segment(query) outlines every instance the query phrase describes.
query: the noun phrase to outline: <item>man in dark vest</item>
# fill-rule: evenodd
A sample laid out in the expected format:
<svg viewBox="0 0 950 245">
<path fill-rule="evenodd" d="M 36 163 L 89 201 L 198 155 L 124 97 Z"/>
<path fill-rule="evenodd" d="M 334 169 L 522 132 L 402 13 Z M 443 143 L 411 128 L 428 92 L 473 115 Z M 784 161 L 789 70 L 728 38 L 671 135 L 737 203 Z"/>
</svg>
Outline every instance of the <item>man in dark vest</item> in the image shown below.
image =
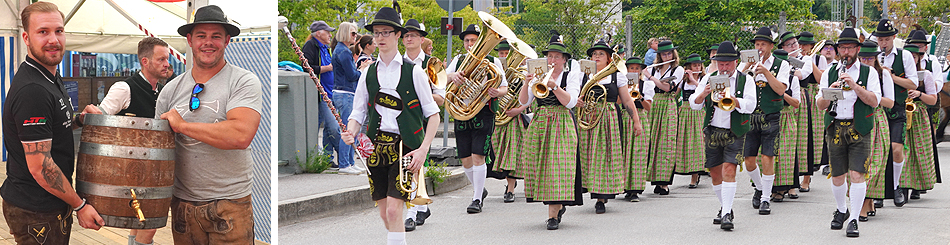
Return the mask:
<svg viewBox="0 0 950 245">
<path fill-rule="evenodd" d="M 157 37 L 146 37 L 138 43 L 138 56 L 142 69 L 139 73 L 133 75 L 124 81 L 113 83 L 99 107 L 91 104 L 85 107 L 83 113 L 130 116 L 137 117 L 154 118 L 156 101 L 162 86 L 158 81 L 166 81 L 172 73 L 170 69 L 169 56 L 170 50 L 167 43 Z M 130 244 L 151 244 L 155 233 L 156 229 L 142 230 L 136 230 L 132 229 L 129 236 Z"/>
<path fill-rule="evenodd" d="M 749 67 L 757 64 L 749 63 L 744 65 L 741 71 L 751 70 L 754 74 L 754 81 L 750 81 L 756 84 L 757 105 L 751 117 L 751 129 L 746 136 L 743 152 L 746 169 L 755 186 L 755 191 L 752 197 L 752 208 L 759 209 L 759 215 L 770 215 L 770 195 L 775 176 L 774 159 L 778 152 L 778 144 L 781 130 L 780 121 L 780 112 L 783 107 L 783 96 L 789 85 L 789 76 L 791 68 L 787 61 L 776 58 L 771 55 L 775 42 L 771 36 L 772 32 L 768 27 L 761 27 L 751 41 L 759 52 L 761 60 L 755 67 Z M 760 147 L 762 156 L 761 172 L 757 166 L 756 159 L 760 152 Z M 767 193 L 763 197 L 762 193 Z"/>
<path fill-rule="evenodd" d="M 821 90 L 816 96 L 816 103 L 820 110 L 828 109 L 824 116 L 826 125 L 825 138 L 828 150 L 832 179 L 832 189 L 837 205 L 831 225 L 832 230 L 842 229 L 844 223 L 848 224 L 846 232 L 848 237 L 859 237 L 857 223 L 867 190 L 865 179 L 870 150 L 870 133 L 874 125 L 873 115 L 874 108 L 878 106 L 882 96 L 879 74 L 872 67 L 856 62 L 860 44 L 854 28 L 847 28 L 840 34 L 836 47 L 840 59 L 839 63 L 831 66 L 822 76 L 819 82 L 820 90 L 840 89 L 844 98 L 825 98 Z M 844 182 L 850 176 L 850 189 Z M 848 197 L 850 197 L 850 216 L 848 206 Z"/>
<path fill-rule="evenodd" d="M 480 213 L 484 203 L 483 199 L 488 195 L 485 187 L 485 179 L 488 175 L 488 168 L 485 157 L 491 155 L 491 148 L 490 141 L 494 126 L 494 115 L 489 101 L 471 120 L 454 120 L 455 127 L 458 155 L 462 163 L 466 176 L 473 187 L 473 201 L 466 209 L 468 213 Z M 462 69 L 461 64 L 467 53 L 463 53 L 453 58 L 446 70 L 449 82 L 453 82 L 460 86 L 463 82 L 472 83 L 477 81 L 467 81 L 463 78 L 469 76 L 457 71 Z M 480 32 L 475 24 L 471 24 L 458 37 L 463 40 L 464 48 L 470 52 L 474 50 Z M 498 75 L 503 80 L 498 88 L 488 90 L 488 95 L 492 97 L 504 96 L 507 92 L 507 80 L 503 73 Z M 503 71 L 505 67 L 500 60 L 489 55 L 484 58 Z"/>
<path fill-rule="evenodd" d="M 377 203 L 379 211 L 388 231 L 388 244 L 405 244 L 405 229 L 402 212 L 409 198 L 409 193 L 400 190 L 397 178 L 401 164 L 405 158 L 411 158 L 411 162 L 405 167 L 417 175 L 426 158 L 431 144 L 440 122 L 439 109 L 432 97 L 431 90 L 426 74 L 421 68 L 399 54 L 398 45 L 400 37 L 406 33 L 398 13 L 392 8 L 384 7 L 377 12 L 374 20 L 364 27 L 373 33 L 379 49 L 379 59 L 362 73 L 355 93 L 353 111 L 348 120 L 347 130 L 341 134 L 344 143 L 352 145 L 355 141 L 355 136 L 363 125 L 367 125 L 367 134 L 373 141 L 375 149 L 367 164 L 370 181 L 371 198 Z"/>
<path fill-rule="evenodd" d="M 719 70 L 702 78 L 696 88 L 704 88 L 701 92 L 692 94 L 689 99 L 691 110 L 705 110 L 704 131 L 706 162 L 703 167 L 708 168 L 712 179 L 714 191 L 720 201 L 721 207 L 720 212 L 714 220 L 713 224 L 720 224 L 720 229 L 729 230 L 734 229 L 732 208 L 737 186 L 735 177 L 738 164 L 738 157 L 742 150 L 745 139 L 745 135 L 750 129 L 750 117 L 757 105 L 757 96 L 753 77 L 737 70 L 737 64 L 738 54 L 732 42 L 727 41 L 720 43 L 715 55 L 711 58 Z M 735 102 L 735 108 L 730 111 L 723 110 L 717 103 L 723 98 L 732 98 Z M 721 83 L 714 87 L 710 79 L 728 79 L 726 83 Z"/>
<path fill-rule="evenodd" d="M 901 103 L 905 101 L 908 96 L 908 91 L 916 89 L 918 85 L 917 66 L 912 54 L 908 51 L 894 47 L 894 40 L 898 30 L 890 23 L 888 19 L 881 19 L 875 31 L 871 34 L 876 37 L 882 53 L 877 56 L 883 68 L 889 70 L 894 82 L 895 103 Z M 890 131 L 891 153 L 893 165 L 894 193 L 893 197 L 895 205 L 899 207 L 905 205 L 907 196 L 903 193 L 898 185 L 904 164 L 904 139 L 906 120 L 906 114 L 903 107 L 895 106 L 887 111 Z"/>
</svg>

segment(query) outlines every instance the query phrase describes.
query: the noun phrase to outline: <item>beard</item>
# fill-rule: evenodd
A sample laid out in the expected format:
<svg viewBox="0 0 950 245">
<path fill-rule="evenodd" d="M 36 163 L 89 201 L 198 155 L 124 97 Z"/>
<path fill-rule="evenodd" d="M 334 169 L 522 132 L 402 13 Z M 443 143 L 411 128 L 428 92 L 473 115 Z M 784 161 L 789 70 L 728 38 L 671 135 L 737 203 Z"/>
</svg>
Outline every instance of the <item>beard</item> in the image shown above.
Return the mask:
<svg viewBox="0 0 950 245">
<path fill-rule="evenodd" d="M 36 47 L 35 45 L 31 45 L 29 48 L 30 53 L 37 61 L 46 66 L 55 66 L 61 63 L 64 53 L 63 47 L 60 43 L 59 45 L 47 45 L 40 47 Z M 51 50 L 53 49 L 57 49 L 60 51 L 56 54 L 48 56 L 46 52 L 47 50 Z"/>
<path fill-rule="evenodd" d="M 849 67 L 856 62 L 856 55 L 852 56 L 841 56 L 840 59 L 842 63 L 846 65 L 845 66 Z"/>
</svg>

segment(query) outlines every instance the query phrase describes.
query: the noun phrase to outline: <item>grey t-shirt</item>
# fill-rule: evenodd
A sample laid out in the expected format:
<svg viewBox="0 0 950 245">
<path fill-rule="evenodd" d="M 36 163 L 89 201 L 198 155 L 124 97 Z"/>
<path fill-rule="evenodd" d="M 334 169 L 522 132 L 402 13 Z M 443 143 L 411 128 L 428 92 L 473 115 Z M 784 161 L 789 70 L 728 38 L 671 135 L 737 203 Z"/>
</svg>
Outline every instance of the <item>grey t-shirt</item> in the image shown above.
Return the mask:
<svg viewBox="0 0 950 245">
<path fill-rule="evenodd" d="M 250 195 L 252 174 L 251 168 L 252 160 L 250 149 L 234 150 L 222 150 L 182 134 L 176 133 L 176 162 L 175 169 L 174 196 L 187 201 L 207 201 L 219 199 L 235 199 Z M 196 96 L 200 99 L 200 107 L 192 112 L 189 107 L 193 89 L 196 83 L 190 70 L 169 82 L 161 92 L 156 103 L 156 118 L 173 108 L 177 110 L 186 122 L 215 123 L 227 120 L 227 112 L 234 108 L 245 107 L 262 113 L 262 89 L 260 81 L 253 73 L 231 64 L 227 64 L 204 85 L 204 90 Z"/>
</svg>

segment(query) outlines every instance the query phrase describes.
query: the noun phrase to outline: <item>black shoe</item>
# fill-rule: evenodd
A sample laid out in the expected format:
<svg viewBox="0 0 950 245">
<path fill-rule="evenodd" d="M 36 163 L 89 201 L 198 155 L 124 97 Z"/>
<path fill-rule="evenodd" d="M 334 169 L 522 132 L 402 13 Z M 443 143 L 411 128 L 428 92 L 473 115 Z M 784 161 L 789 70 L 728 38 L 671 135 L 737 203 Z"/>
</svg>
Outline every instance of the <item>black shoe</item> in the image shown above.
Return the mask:
<svg viewBox="0 0 950 245">
<path fill-rule="evenodd" d="M 907 201 L 906 197 L 904 194 L 904 190 L 900 188 L 894 190 L 894 196 L 893 200 L 896 207 L 902 207 Z"/>
<path fill-rule="evenodd" d="M 912 190 L 910 195 L 910 199 L 916 200 L 921 198 L 920 197 L 921 192 L 916 190 Z"/>
<path fill-rule="evenodd" d="M 416 227 L 416 223 L 411 219 L 406 219 L 405 224 L 405 231 L 407 232 L 414 231 Z"/>
<path fill-rule="evenodd" d="M 482 200 L 483 200 L 488 196 L 488 192 L 486 188 L 483 188 Z"/>
<path fill-rule="evenodd" d="M 761 190 L 755 189 L 755 191 L 752 197 L 752 206 L 754 209 L 758 209 L 760 208 L 762 192 Z"/>
<path fill-rule="evenodd" d="M 773 193 L 771 196 L 770 201 L 773 202 L 783 202 L 785 197 L 785 195 L 781 193 Z"/>
<path fill-rule="evenodd" d="M 809 192 L 810 190 L 810 188 L 799 188 L 799 192 Z"/>
<path fill-rule="evenodd" d="M 920 190 L 919 193 L 922 194 L 926 194 L 927 192 L 927 190 Z"/>
<path fill-rule="evenodd" d="M 883 203 L 883 199 L 874 199 L 873 201 L 875 209 L 876 208 L 882 208 L 884 204 Z"/>
<path fill-rule="evenodd" d="M 799 195 L 798 194 L 794 194 L 790 192 L 787 193 L 787 194 L 789 198 L 794 199 L 798 199 L 799 197 Z"/>
<path fill-rule="evenodd" d="M 846 231 L 847 237 L 859 237 L 858 225 L 856 220 L 851 220 L 848 224 L 847 230 Z"/>
<path fill-rule="evenodd" d="M 688 187 L 690 189 L 694 189 L 698 187 L 698 185 L 696 184 L 689 184 Z"/>
<path fill-rule="evenodd" d="M 559 211 L 558 210 L 557 219 L 557 220 L 559 224 L 562 219 L 563 214 L 566 212 L 566 207 L 564 206 L 563 205 Z"/>
<path fill-rule="evenodd" d="M 476 213 L 480 213 L 482 210 L 482 204 L 480 200 L 473 200 L 469 207 L 468 205 L 467 212 L 470 214 Z"/>
<path fill-rule="evenodd" d="M 731 212 L 722 216 L 721 221 L 720 228 L 724 230 L 732 230 L 734 227 L 733 220 L 733 216 Z"/>
<path fill-rule="evenodd" d="M 849 216 L 849 213 L 842 213 L 840 212 L 836 209 L 833 215 L 833 219 L 831 223 L 831 229 L 834 230 L 839 230 L 843 228 L 843 224 Z"/>
<path fill-rule="evenodd" d="M 722 210 L 721 208 L 717 214 L 716 218 L 713 219 L 713 224 L 721 224 L 722 217 Z"/>
<path fill-rule="evenodd" d="M 557 219 L 553 218 L 549 218 L 547 221 L 547 230 L 557 230 L 559 227 L 559 222 Z"/>
<path fill-rule="evenodd" d="M 515 201 L 515 197 L 513 193 L 511 192 L 506 192 L 504 195 L 504 202 L 507 203 L 513 203 Z"/>
<path fill-rule="evenodd" d="M 766 215 L 770 214 L 771 210 L 770 207 L 770 203 L 767 201 L 762 201 L 760 205 L 759 212 L 760 215 Z"/>
<path fill-rule="evenodd" d="M 663 195 L 669 195 L 670 193 L 669 189 L 667 188 L 660 188 L 658 185 L 657 187 L 659 190 L 660 191 L 656 194 Z"/>
<path fill-rule="evenodd" d="M 630 193 L 632 194 L 629 200 L 631 202 L 639 202 L 640 200 L 637 193 Z"/>
<path fill-rule="evenodd" d="M 822 176 L 826 176 L 830 174 L 830 170 L 831 171 L 829 166 L 826 166 L 822 168 Z"/>
<path fill-rule="evenodd" d="M 859 216 L 859 219 L 858 220 L 862 222 L 867 222 L 868 220 L 868 216 Z"/>
<path fill-rule="evenodd" d="M 658 185 L 656 185 L 653 192 L 656 194 L 660 194 L 663 189 Z"/>
<path fill-rule="evenodd" d="M 868 211 L 867 214 L 869 216 L 876 216 L 876 210 L 870 210 L 872 211 Z"/>
<path fill-rule="evenodd" d="M 605 204 L 603 202 L 599 201 L 595 203 L 595 213 L 598 214 L 602 214 L 606 212 L 605 208 Z"/>
<path fill-rule="evenodd" d="M 429 209 L 425 212 L 417 212 L 416 219 L 416 225 L 420 226 L 424 224 L 426 219 L 431 216 L 431 209 Z"/>
<path fill-rule="evenodd" d="M 631 196 L 635 193 L 629 192 L 625 193 L 625 194 L 623 199 L 627 201 L 630 201 L 631 200 Z"/>
</svg>

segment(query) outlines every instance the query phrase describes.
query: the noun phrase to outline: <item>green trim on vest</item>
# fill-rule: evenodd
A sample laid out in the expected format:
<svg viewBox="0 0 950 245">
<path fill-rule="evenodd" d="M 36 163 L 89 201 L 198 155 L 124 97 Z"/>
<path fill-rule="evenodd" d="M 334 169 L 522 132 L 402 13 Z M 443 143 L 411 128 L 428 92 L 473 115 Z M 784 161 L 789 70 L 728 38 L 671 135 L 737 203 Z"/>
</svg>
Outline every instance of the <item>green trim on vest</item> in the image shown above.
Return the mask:
<svg viewBox="0 0 950 245">
<path fill-rule="evenodd" d="M 896 53 L 895 54 L 896 56 L 892 64 L 892 74 L 896 75 L 902 78 L 907 78 L 905 71 L 905 68 L 903 64 L 903 49 L 898 48 L 894 48 Z M 895 104 L 905 101 L 908 96 L 908 89 L 903 87 L 899 85 L 895 82 L 894 87 Z M 885 108 L 886 113 L 887 111 L 888 118 L 897 118 L 899 113 L 906 113 L 901 106 L 895 106 L 889 109 Z"/>
<path fill-rule="evenodd" d="M 854 112 L 853 116 L 855 128 L 861 135 L 867 135 L 873 128 L 875 123 L 873 118 L 874 108 L 866 104 L 858 97 L 853 107 Z M 869 66 L 860 63 L 860 74 L 856 83 L 862 87 L 866 87 L 870 68 Z M 833 64 L 828 70 L 828 81 L 829 83 L 824 86 L 830 86 L 830 82 L 838 80 L 838 64 Z M 833 117 L 831 117 L 826 111 L 824 118 L 826 128 L 832 126 Z"/>
<path fill-rule="evenodd" d="M 756 86 L 756 89 L 758 101 L 757 107 L 761 109 L 764 114 L 768 114 L 780 112 L 784 105 L 783 102 L 783 94 L 776 93 L 766 82 L 766 86 L 762 87 Z M 777 58 L 773 58 L 773 63 L 769 71 L 773 73 L 777 80 L 778 79 L 777 75 L 782 65 L 785 61 Z"/>
<path fill-rule="evenodd" d="M 403 59 L 402 70 L 399 82 L 396 88 L 401 100 L 403 110 L 396 119 L 399 126 L 399 133 L 403 143 L 410 148 L 417 149 L 420 147 L 425 135 L 424 124 L 426 119 L 423 115 L 422 108 L 413 84 L 412 72 L 415 64 L 407 59 Z M 377 75 L 377 63 L 373 63 L 368 69 L 366 84 L 369 99 L 368 106 L 368 130 L 367 135 L 374 140 L 381 123 L 381 117 L 375 107 L 375 102 L 376 94 L 379 93 L 380 87 Z"/>
<path fill-rule="evenodd" d="M 731 131 L 738 137 L 742 137 L 751 129 L 750 119 L 750 115 L 738 112 L 738 110 L 733 110 L 730 115 L 731 125 Z M 705 105 L 705 115 L 703 127 L 704 128 L 708 127 L 715 111 L 711 94 L 707 95 L 704 103 Z M 746 74 L 737 74 L 737 88 L 744 88 L 741 90 L 735 90 L 735 94 L 736 98 L 743 98 L 744 94 L 743 93 L 746 81 Z M 710 73 L 710 77 L 718 75 L 718 71 Z M 738 101 L 736 101 L 737 105 Z"/>
</svg>

